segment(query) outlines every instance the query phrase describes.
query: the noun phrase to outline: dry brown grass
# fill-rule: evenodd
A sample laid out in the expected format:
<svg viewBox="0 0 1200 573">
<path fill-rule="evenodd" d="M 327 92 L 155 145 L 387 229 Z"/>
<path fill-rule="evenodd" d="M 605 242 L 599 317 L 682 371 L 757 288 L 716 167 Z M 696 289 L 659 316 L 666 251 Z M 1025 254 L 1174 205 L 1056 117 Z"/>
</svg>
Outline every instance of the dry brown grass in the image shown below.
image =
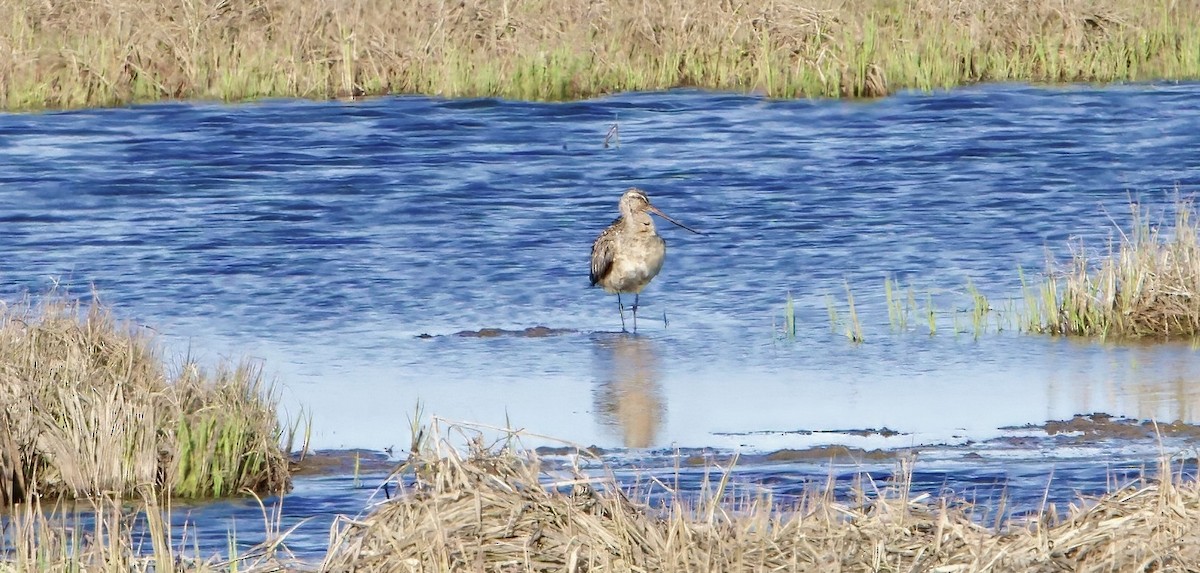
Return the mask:
<svg viewBox="0 0 1200 573">
<path fill-rule="evenodd" d="M 75 506 L 61 502 L 48 507 L 36 499 L 13 506 L 2 516 L 5 534 L 0 540 L 0 572 L 37 571 L 87 572 L 92 571 L 124 572 L 128 573 L 182 571 L 197 573 L 224 571 L 239 571 L 248 573 L 308 570 L 312 568 L 295 559 L 281 543 L 287 532 L 279 531 L 279 521 L 265 523 L 267 540 L 260 544 L 221 555 L 214 551 L 206 557 L 194 544 L 199 532 L 192 526 L 175 527 L 170 523 L 171 509 L 161 505 L 148 487 L 141 497 L 132 500 L 109 496 L 97 497 Z"/>
<path fill-rule="evenodd" d="M 1072 82 L 1200 77 L 1200 3 L 1175 0 L 699 0 L 121 0 L 14 0 L 0 3 L 0 107 L 8 109 L 110 105 L 167 98 L 211 98 L 231 100 L 269 96 L 326 97 L 390 93 L 558 99 L 620 91 L 692 86 L 725 90 L 760 90 L 772 96 L 875 96 L 906 88 L 928 89 L 984 81 Z"/>
<path fill-rule="evenodd" d="M 1181 200 L 1174 205 L 1173 222 L 1159 224 L 1136 203 L 1131 205 L 1133 222 L 1128 230 L 1118 229 L 1119 237 L 1103 252 L 1088 251 L 1083 244 L 1078 245 L 1065 272 L 1048 271 L 1046 280 L 1036 292 L 1027 288 L 1028 329 L 1055 334 L 1112 337 L 1191 337 L 1200 334 L 1200 229 L 1194 204 L 1188 200 Z"/>
<path fill-rule="evenodd" d="M 206 374 L 189 361 L 174 376 L 169 374 L 151 339 L 139 328 L 115 320 L 108 309 L 97 303 L 85 305 L 55 295 L 0 310 L 0 500 L 11 502 L 40 496 L 93 498 L 103 496 L 133 497 L 146 486 L 171 496 L 200 497 L 228 495 L 246 490 L 276 492 L 288 486 L 287 455 L 280 443 L 282 434 L 273 403 L 267 398 L 259 371 L 247 365 Z"/>
<path fill-rule="evenodd" d="M 1200 560 L 1200 489 L 1194 481 L 1175 478 L 1122 489 L 1084 506 L 1074 507 L 1060 520 L 1054 510 L 995 528 L 979 524 L 970 505 L 908 495 L 909 485 L 901 479 L 843 501 L 827 493 L 815 493 L 796 506 L 781 509 L 769 496 L 738 493 L 723 473 L 699 502 L 675 501 L 656 509 L 630 499 L 613 480 L 548 475 L 535 455 L 508 447 L 485 447 L 476 442 L 465 456 L 445 444 L 421 451 L 401 471 L 412 472 L 414 484 L 364 518 L 345 521 L 334 540 L 322 571 L 495 571 L 499 572 L 622 571 L 926 571 L 949 572 L 1000 571 L 1190 571 Z"/>
</svg>

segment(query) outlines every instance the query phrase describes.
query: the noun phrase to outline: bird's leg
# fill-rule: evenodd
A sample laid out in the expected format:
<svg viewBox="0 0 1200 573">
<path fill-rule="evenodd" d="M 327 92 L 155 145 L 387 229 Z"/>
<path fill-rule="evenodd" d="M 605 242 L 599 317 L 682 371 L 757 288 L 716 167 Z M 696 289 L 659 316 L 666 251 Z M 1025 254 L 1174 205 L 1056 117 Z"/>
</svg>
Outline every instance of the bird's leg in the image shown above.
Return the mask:
<svg viewBox="0 0 1200 573">
<path fill-rule="evenodd" d="M 624 317 L 624 308 L 620 298 L 620 293 L 618 293 L 618 303 L 621 320 L 622 326 L 622 332 L 626 332 L 625 322 Z"/>
<path fill-rule="evenodd" d="M 635 302 L 632 308 L 634 332 L 637 333 L 637 315 L 638 303 L 640 295 L 639 293 L 635 293 Z"/>
</svg>

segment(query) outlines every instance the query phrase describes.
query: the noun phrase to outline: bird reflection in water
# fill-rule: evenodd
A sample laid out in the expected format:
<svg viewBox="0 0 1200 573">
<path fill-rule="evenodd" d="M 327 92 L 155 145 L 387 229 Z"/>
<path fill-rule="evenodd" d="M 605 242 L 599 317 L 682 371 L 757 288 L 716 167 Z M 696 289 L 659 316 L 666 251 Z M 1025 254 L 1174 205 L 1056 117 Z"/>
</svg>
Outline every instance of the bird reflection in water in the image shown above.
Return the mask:
<svg viewBox="0 0 1200 573">
<path fill-rule="evenodd" d="M 665 413 L 656 348 L 653 340 L 639 336 L 601 336 L 595 340 L 599 378 L 594 393 L 594 403 L 598 422 L 619 432 L 625 447 L 644 448 L 654 444 Z"/>
</svg>

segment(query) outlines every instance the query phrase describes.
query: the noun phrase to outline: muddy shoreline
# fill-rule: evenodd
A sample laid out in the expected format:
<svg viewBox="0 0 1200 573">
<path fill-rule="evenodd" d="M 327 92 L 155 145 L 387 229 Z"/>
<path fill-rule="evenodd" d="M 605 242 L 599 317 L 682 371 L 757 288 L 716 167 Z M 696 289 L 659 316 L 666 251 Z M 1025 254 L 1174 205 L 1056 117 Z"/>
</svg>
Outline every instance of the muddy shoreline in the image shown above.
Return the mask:
<svg viewBox="0 0 1200 573">
<path fill-rule="evenodd" d="M 785 448 L 769 451 L 737 455 L 737 463 L 743 466 L 768 464 L 811 463 L 857 464 L 919 459 L 923 452 L 938 450 L 942 459 L 957 457 L 965 461 L 990 459 L 998 449 L 1010 457 L 1012 452 L 1026 449 L 1031 452 L 1057 448 L 1097 448 L 1117 445 L 1144 446 L 1147 451 L 1155 451 L 1163 439 L 1200 439 L 1200 425 L 1176 421 L 1167 423 L 1114 416 L 1099 412 L 1077 415 L 1069 419 L 998 428 L 1008 435 L 960 444 L 933 444 L 901 448 L 865 448 L 834 444 L 827 444 L 801 448 Z M 360 449 L 316 451 L 292 460 L 293 474 L 299 476 L 326 476 L 354 474 L 356 465 L 360 474 L 387 472 L 397 467 L 405 458 L 402 454 Z M 657 449 L 648 450 L 650 457 L 677 459 L 682 467 L 699 467 L 714 463 L 728 463 L 734 459 L 734 453 L 704 448 L 688 448 L 672 451 Z M 598 447 L 543 446 L 533 450 L 541 457 L 552 459 L 581 455 L 585 458 L 600 459 L 620 457 L 628 451 Z M 896 436 L 904 433 L 886 428 L 875 428 L 837 430 L 796 430 L 781 432 L 807 435 Z"/>
</svg>

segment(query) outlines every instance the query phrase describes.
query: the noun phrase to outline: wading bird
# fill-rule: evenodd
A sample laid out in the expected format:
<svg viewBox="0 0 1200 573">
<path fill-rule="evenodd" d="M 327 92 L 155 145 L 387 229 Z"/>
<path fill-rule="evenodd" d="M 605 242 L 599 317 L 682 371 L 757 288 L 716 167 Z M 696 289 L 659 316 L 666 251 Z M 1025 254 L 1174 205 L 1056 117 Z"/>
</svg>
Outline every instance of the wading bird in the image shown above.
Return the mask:
<svg viewBox="0 0 1200 573">
<path fill-rule="evenodd" d="M 652 205 L 644 191 L 631 187 L 622 196 L 619 202 L 620 216 L 596 238 L 592 248 L 590 279 L 592 286 L 600 285 L 607 293 L 616 293 L 623 328 L 625 332 L 624 308 L 620 297 L 622 293 L 635 293 L 635 301 L 632 308 L 634 332 L 637 328 L 636 318 L 640 291 L 660 272 L 665 256 L 665 242 L 657 233 L 650 213 L 655 214 L 680 227 L 697 234 L 703 234 L 676 221 Z"/>
</svg>

